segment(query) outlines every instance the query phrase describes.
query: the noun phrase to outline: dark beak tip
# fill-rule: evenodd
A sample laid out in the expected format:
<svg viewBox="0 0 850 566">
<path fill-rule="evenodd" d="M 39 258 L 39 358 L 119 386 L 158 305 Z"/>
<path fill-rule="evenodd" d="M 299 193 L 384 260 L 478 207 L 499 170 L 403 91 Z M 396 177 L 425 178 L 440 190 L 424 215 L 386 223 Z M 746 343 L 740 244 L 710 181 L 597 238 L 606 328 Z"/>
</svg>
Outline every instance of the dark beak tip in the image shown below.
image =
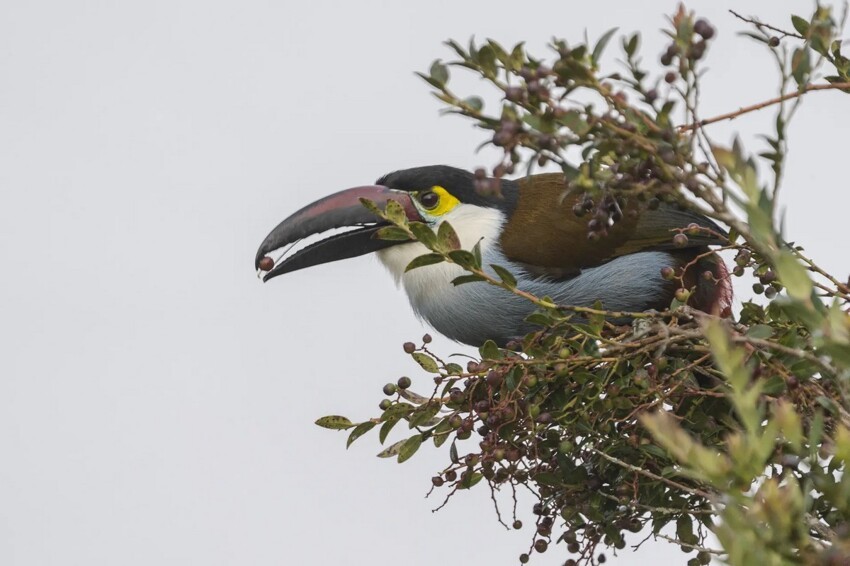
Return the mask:
<svg viewBox="0 0 850 566">
<path fill-rule="evenodd" d="M 419 219 L 419 214 L 409 195 L 395 191 L 381 185 L 370 185 L 340 191 L 304 207 L 283 221 L 271 231 L 261 245 L 255 258 L 255 269 L 264 273 L 261 278 L 265 282 L 279 275 L 314 265 L 358 256 L 392 245 L 386 241 L 373 238 L 377 224 L 384 224 L 363 206 L 362 199 L 367 198 L 381 207 L 391 200 L 401 203 L 409 219 Z M 266 254 L 315 234 L 341 227 L 360 227 L 360 229 L 322 240 L 278 261 L 274 261 Z"/>
</svg>

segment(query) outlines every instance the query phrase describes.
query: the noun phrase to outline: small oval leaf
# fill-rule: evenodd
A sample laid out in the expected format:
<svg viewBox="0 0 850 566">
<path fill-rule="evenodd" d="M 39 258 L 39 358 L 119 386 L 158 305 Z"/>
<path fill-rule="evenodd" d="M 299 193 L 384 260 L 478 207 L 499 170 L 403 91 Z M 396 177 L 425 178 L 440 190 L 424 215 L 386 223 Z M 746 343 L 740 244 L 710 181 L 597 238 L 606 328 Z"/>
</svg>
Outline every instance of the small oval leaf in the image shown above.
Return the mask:
<svg viewBox="0 0 850 566">
<path fill-rule="evenodd" d="M 399 448 L 398 457 L 397 462 L 401 463 L 407 460 L 414 455 L 421 445 L 423 440 L 421 434 L 414 435 L 416 436 L 411 437 L 404 441 Z"/>
<path fill-rule="evenodd" d="M 352 431 L 349 436 L 346 444 L 346 448 L 350 447 L 352 443 L 364 434 L 376 426 L 377 423 L 373 421 L 366 421 L 356 426 Z"/>
<path fill-rule="evenodd" d="M 430 373 L 436 373 L 439 371 L 439 367 L 436 361 L 428 355 L 424 353 L 419 352 L 415 352 L 411 355 L 424 370 Z"/>
<path fill-rule="evenodd" d="M 430 253 L 415 258 L 409 263 L 405 269 L 405 272 L 410 271 L 417 268 L 440 263 L 446 260 L 442 255 L 434 253 Z"/>
<path fill-rule="evenodd" d="M 334 430 L 342 430 L 350 428 L 355 425 L 349 419 L 343 416 L 335 415 L 331 415 L 322 417 L 316 420 L 315 424 L 321 427 Z"/>
</svg>

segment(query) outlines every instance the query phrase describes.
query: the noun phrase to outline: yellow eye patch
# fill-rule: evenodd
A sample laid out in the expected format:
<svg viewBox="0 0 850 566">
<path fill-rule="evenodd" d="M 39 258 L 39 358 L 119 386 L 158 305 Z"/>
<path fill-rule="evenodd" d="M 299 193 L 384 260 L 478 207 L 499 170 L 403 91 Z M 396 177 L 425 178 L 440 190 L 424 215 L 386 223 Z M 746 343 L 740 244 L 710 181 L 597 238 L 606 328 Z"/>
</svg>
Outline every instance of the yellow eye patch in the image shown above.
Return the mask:
<svg viewBox="0 0 850 566">
<path fill-rule="evenodd" d="M 425 191 L 421 191 L 417 193 L 417 199 L 420 205 L 424 210 L 428 214 L 435 217 L 441 216 L 449 212 L 461 203 L 458 199 L 441 186 L 436 185 Z"/>
</svg>

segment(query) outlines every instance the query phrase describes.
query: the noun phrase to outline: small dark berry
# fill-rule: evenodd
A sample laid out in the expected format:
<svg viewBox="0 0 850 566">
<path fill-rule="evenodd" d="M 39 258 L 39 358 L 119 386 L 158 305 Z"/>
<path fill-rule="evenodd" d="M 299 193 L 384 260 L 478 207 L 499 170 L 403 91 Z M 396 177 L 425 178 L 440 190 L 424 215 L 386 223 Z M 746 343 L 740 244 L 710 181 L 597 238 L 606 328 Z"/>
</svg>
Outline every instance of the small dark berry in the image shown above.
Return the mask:
<svg viewBox="0 0 850 566">
<path fill-rule="evenodd" d="M 705 41 L 699 41 L 693 45 L 690 51 L 690 55 L 692 59 L 697 60 L 701 59 L 704 54 L 706 49 L 706 45 Z"/>
<path fill-rule="evenodd" d="M 408 388 L 410 387 L 412 382 L 410 378 L 405 376 L 403 376 L 399 378 L 397 382 L 398 388 L 403 390 Z"/>
<path fill-rule="evenodd" d="M 645 101 L 650 104 L 651 104 L 657 99 L 658 95 L 658 93 L 656 89 L 652 89 L 645 93 Z"/>
<path fill-rule="evenodd" d="M 766 288 L 764 293 L 766 298 L 769 299 L 773 299 L 777 294 L 777 290 L 773 287 L 771 286 Z"/>
<path fill-rule="evenodd" d="M 404 342 L 403 347 L 404 351 L 409 354 L 414 352 L 416 349 L 415 343 L 411 342 Z"/>
<path fill-rule="evenodd" d="M 694 27 L 694 31 L 705 39 L 707 40 L 712 38 L 715 34 L 715 30 L 707 20 L 701 18 L 696 21 Z"/>
<path fill-rule="evenodd" d="M 518 530 L 522 528 L 523 524 L 521 520 L 515 520 L 512 525 L 514 529 Z"/>
<path fill-rule="evenodd" d="M 675 73 L 671 71 L 667 73 L 666 72 L 664 79 L 668 84 L 671 84 L 676 81 L 677 77 L 676 73 Z"/>
<path fill-rule="evenodd" d="M 271 257 L 265 256 L 260 260 L 259 265 L 259 269 L 263 271 L 270 271 L 274 266 L 275 262 Z"/>
<path fill-rule="evenodd" d="M 457 475 L 456 471 L 452 470 L 448 470 L 450 471 L 445 472 L 445 479 L 448 481 L 452 482 L 456 480 L 457 479 Z"/>
<path fill-rule="evenodd" d="M 524 564 L 528 563 L 530 558 L 528 554 L 524 553 L 520 555 L 519 558 L 520 563 Z"/>
<path fill-rule="evenodd" d="M 508 87 L 505 91 L 505 98 L 512 102 L 518 102 L 522 101 L 524 93 L 523 89 L 521 87 L 514 86 Z"/>
<path fill-rule="evenodd" d="M 754 283 L 752 287 L 753 291 L 757 294 L 761 294 L 765 292 L 765 286 L 760 283 Z"/>
<path fill-rule="evenodd" d="M 430 334 L 425 334 L 422 339 L 423 343 L 427 344 L 432 342 L 432 338 Z"/>
<path fill-rule="evenodd" d="M 478 180 L 482 180 L 486 178 L 487 174 L 485 169 L 481 167 L 475 169 L 474 174 L 474 178 Z"/>
<path fill-rule="evenodd" d="M 679 248 L 683 248 L 687 246 L 689 242 L 688 237 L 682 233 L 678 233 L 673 238 L 673 243 L 675 247 Z"/>
<path fill-rule="evenodd" d="M 432 483 L 435 487 L 439 487 L 443 485 L 444 483 L 444 479 L 439 476 L 435 476 L 433 477 L 432 478 Z"/>
<path fill-rule="evenodd" d="M 548 547 L 548 543 L 547 541 L 542 539 L 538 539 L 534 544 L 534 548 L 537 552 L 542 553 L 546 552 L 546 551 Z"/>
<path fill-rule="evenodd" d="M 379 408 L 383 411 L 389 409 L 392 404 L 392 402 L 388 399 L 383 399 L 379 404 Z"/>
<path fill-rule="evenodd" d="M 501 373 L 494 370 L 490 370 L 487 375 L 486 380 L 487 385 L 492 388 L 496 389 L 500 387 L 503 381 L 503 377 Z"/>
<path fill-rule="evenodd" d="M 391 383 L 387 383 L 383 388 L 383 391 L 385 395 L 392 395 L 396 393 L 397 392 L 397 388 L 396 384 Z"/>
<path fill-rule="evenodd" d="M 769 39 L 768 43 L 769 47 L 774 48 L 780 45 L 780 41 L 779 37 L 774 36 Z"/>
</svg>

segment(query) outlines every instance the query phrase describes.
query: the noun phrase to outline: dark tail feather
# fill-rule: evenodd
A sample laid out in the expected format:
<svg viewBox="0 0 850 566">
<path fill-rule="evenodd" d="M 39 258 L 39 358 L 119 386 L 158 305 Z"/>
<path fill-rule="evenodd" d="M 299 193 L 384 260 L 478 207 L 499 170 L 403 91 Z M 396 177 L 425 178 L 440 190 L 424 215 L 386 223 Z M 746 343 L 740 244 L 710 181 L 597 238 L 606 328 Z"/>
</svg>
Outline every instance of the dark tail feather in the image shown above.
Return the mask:
<svg viewBox="0 0 850 566">
<path fill-rule="evenodd" d="M 696 264 L 689 271 L 693 272 L 696 289 L 690 302 L 693 307 L 713 315 L 726 318 L 732 316 L 732 308 L 733 292 L 730 274 L 722 258 L 715 252 L 698 260 Z M 702 275 L 707 271 L 713 275 L 713 279 L 707 279 Z"/>
</svg>

